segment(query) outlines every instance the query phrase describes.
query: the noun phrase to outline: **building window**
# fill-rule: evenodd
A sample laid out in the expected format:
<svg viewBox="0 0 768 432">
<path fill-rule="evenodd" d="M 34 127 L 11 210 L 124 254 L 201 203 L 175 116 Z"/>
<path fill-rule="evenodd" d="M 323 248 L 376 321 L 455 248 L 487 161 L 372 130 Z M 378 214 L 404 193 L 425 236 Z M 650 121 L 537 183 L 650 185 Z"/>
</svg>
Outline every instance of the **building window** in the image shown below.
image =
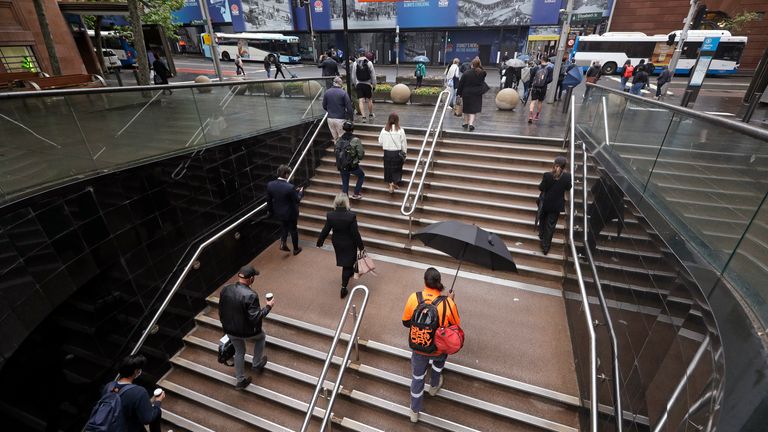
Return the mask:
<svg viewBox="0 0 768 432">
<path fill-rule="evenodd" d="M 0 62 L 7 73 L 8 72 L 39 72 L 40 70 L 38 62 L 31 47 L 29 46 L 0 46 Z"/>
</svg>

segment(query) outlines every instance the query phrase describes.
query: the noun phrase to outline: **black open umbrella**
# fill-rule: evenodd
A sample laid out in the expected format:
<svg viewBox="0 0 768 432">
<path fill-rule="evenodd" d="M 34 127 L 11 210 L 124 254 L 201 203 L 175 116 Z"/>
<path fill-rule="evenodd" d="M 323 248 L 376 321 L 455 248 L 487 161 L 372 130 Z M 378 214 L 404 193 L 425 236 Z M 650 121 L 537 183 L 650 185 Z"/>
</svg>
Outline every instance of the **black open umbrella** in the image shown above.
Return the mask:
<svg viewBox="0 0 768 432">
<path fill-rule="evenodd" d="M 443 252 L 459 260 L 459 265 L 456 272 L 457 276 L 463 261 L 467 261 L 494 270 L 504 270 L 518 272 L 511 255 L 502 239 L 496 234 L 484 230 L 476 226 L 454 221 L 447 221 L 431 224 L 414 235 L 420 239 L 424 245 Z M 453 292 L 455 277 L 449 292 Z"/>
</svg>

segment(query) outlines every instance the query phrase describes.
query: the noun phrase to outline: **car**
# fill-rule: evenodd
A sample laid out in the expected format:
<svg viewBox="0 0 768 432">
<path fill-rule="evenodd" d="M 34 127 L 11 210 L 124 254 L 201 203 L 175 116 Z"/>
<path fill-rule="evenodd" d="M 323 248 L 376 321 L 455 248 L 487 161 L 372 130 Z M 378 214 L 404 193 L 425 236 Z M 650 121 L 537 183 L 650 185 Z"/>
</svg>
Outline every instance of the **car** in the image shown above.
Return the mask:
<svg viewBox="0 0 768 432">
<path fill-rule="evenodd" d="M 112 50 L 108 49 L 102 49 L 103 65 L 105 68 L 111 70 L 111 69 L 118 68 L 122 66 L 122 64 L 117 55 Z"/>
</svg>

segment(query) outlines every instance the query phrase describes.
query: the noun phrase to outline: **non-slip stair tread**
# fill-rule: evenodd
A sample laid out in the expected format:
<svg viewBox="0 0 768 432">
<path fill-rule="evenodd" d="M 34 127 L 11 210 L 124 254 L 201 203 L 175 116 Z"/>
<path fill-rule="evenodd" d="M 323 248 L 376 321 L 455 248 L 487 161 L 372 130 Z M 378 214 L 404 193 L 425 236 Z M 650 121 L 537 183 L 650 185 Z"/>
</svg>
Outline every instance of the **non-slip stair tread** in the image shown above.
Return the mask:
<svg viewBox="0 0 768 432">
<path fill-rule="evenodd" d="M 163 411 L 170 411 L 177 415 L 213 431 L 242 432 L 253 432 L 254 426 L 238 419 L 208 408 L 206 406 L 168 392 L 168 397 L 162 402 Z"/>
</svg>

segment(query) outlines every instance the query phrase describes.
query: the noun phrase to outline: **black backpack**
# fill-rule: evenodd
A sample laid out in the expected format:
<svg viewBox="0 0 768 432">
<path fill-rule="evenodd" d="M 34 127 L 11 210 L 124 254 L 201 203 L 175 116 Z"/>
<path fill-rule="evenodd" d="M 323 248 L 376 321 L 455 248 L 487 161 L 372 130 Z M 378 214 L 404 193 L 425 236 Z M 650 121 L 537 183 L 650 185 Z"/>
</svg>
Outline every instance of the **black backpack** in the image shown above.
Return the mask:
<svg viewBox="0 0 768 432">
<path fill-rule="evenodd" d="M 356 77 L 358 82 L 366 82 L 371 80 L 371 74 L 370 69 L 368 66 L 368 60 L 363 58 L 363 61 L 357 63 L 356 68 Z"/>
<path fill-rule="evenodd" d="M 86 432 L 123 432 L 125 429 L 125 421 L 122 411 L 121 399 L 120 395 L 130 388 L 135 387 L 133 384 L 128 384 L 118 389 L 117 382 L 111 382 L 105 393 L 97 403 L 93 409 L 84 430 Z"/>
<path fill-rule="evenodd" d="M 445 300 L 445 296 L 438 296 L 429 303 L 425 302 L 422 292 L 416 292 L 418 304 L 414 310 L 410 320 L 409 343 L 410 348 L 420 352 L 429 354 L 434 352 L 438 349 L 435 344 L 435 335 L 436 331 L 440 325 L 440 320 L 437 307 L 441 302 Z"/>
<path fill-rule="evenodd" d="M 235 354 L 235 348 L 228 336 L 225 341 L 223 336 L 220 341 L 218 347 L 218 353 L 217 360 L 220 364 L 224 364 L 228 366 L 233 366 L 234 362 L 233 358 Z"/>
<path fill-rule="evenodd" d="M 355 150 L 351 144 L 351 139 L 344 135 L 338 139 L 335 145 L 336 166 L 339 171 L 346 170 L 353 168 Z"/>
<path fill-rule="evenodd" d="M 543 66 L 539 66 L 534 76 L 532 84 L 533 87 L 545 87 L 547 83 L 547 78 L 548 72 L 547 67 Z"/>
</svg>

